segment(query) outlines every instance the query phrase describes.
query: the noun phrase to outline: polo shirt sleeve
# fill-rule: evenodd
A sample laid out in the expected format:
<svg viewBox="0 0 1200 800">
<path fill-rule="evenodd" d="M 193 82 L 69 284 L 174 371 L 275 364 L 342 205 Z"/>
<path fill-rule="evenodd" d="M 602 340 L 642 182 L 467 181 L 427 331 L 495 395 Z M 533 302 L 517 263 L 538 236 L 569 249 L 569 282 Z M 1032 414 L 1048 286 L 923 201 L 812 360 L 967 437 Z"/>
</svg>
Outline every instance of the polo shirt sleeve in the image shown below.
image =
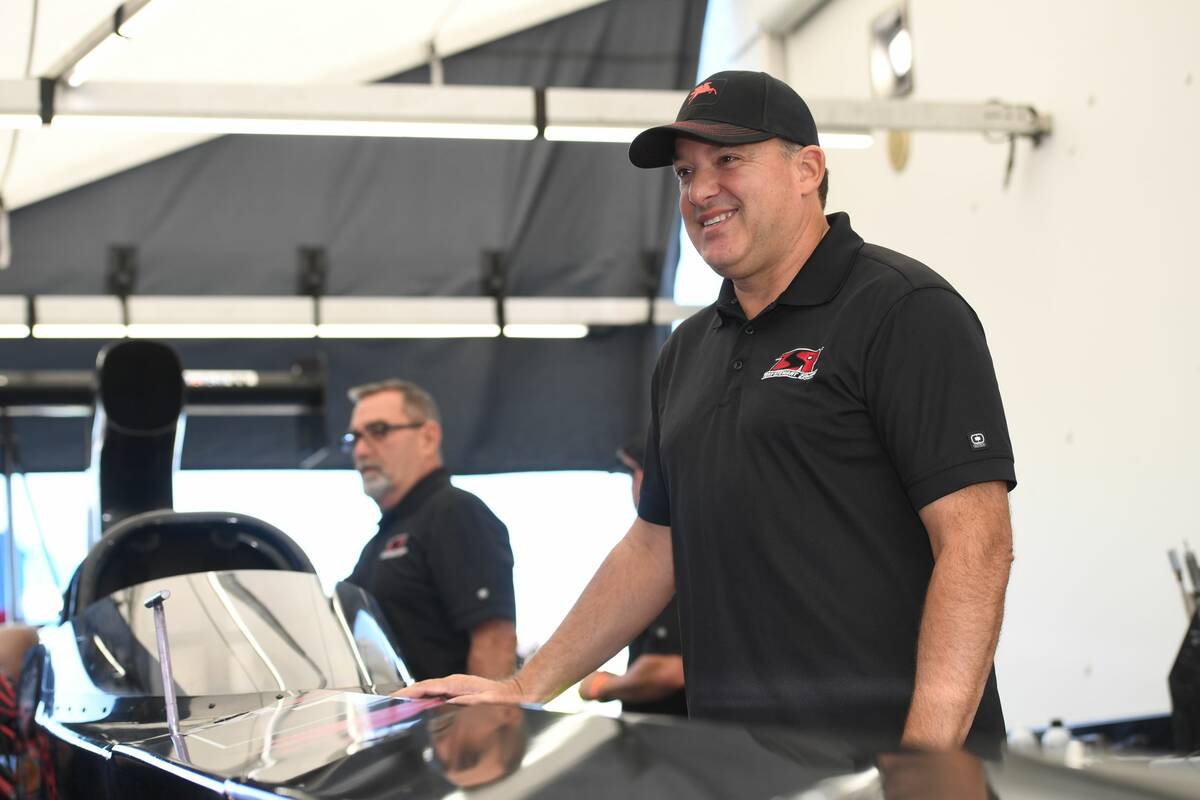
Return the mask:
<svg viewBox="0 0 1200 800">
<path fill-rule="evenodd" d="M 638 505 L 638 516 L 647 521 L 659 525 L 670 526 L 670 509 L 669 496 L 660 458 L 660 442 L 659 383 L 661 360 L 660 366 L 656 368 L 651 384 L 651 418 L 646 438 L 643 471 L 643 480 Z"/>
<path fill-rule="evenodd" d="M 1016 484 L 1012 449 L 994 369 L 981 323 L 969 305 L 953 291 L 941 287 L 917 288 L 895 303 L 885 316 L 867 351 L 865 365 L 865 391 L 868 407 L 880 439 L 888 453 L 914 508 L 918 510 L 938 499 L 974 483 L 1002 480 L 1012 489 Z"/>
<path fill-rule="evenodd" d="M 468 495 L 458 497 L 438 510 L 432 521 L 434 535 L 429 537 L 428 562 L 442 602 L 455 629 L 468 631 L 487 621 L 495 619 L 516 620 L 513 582 L 513 560 L 507 528 L 478 498 Z"/>
</svg>

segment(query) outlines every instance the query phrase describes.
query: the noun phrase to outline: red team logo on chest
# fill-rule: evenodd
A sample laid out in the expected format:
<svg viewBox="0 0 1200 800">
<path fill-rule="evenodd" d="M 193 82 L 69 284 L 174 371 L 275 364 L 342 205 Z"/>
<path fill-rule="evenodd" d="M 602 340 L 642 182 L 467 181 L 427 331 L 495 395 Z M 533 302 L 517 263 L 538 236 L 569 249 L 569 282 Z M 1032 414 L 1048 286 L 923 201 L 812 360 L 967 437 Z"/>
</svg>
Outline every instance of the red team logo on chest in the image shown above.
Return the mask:
<svg viewBox="0 0 1200 800">
<path fill-rule="evenodd" d="M 788 378 L 798 380 L 811 380 L 817 373 L 816 365 L 823 349 L 797 348 L 782 354 L 773 366 L 764 373 L 762 379 L 775 378 Z"/>
<path fill-rule="evenodd" d="M 379 555 L 379 560 L 384 560 L 398 557 L 406 555 L 408 551 L 407 543 L 409 538 L 407 533 L 402 533 L 390 537 L 386 542 Z"/>
</svg>

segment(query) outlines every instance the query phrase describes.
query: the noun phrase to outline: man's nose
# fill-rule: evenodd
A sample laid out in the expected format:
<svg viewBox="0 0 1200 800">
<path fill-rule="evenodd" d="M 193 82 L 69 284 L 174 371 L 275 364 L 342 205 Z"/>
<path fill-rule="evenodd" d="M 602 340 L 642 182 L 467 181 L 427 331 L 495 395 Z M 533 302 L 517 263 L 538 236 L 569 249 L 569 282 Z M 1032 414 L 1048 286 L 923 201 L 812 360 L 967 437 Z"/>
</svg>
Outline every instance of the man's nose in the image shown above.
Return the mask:
<svg viewBox="0 0 1200 800">
<path fill-rule="evenodd" d="M 693 206 L 702 207 L 718 194 L 720 190 L 718 178 L 715 171 L 707 169 L 696 169 L 692 175 L 688 187 L 688 200 Z"/>
<path fill-rule="evenodd" d="M 353 457 L 356 461 L 361 457 L 366 456 L 370 451 L 367 438 L 366 436 L 358 436 L 355 441 L 352 452 Z"/>
</svg>

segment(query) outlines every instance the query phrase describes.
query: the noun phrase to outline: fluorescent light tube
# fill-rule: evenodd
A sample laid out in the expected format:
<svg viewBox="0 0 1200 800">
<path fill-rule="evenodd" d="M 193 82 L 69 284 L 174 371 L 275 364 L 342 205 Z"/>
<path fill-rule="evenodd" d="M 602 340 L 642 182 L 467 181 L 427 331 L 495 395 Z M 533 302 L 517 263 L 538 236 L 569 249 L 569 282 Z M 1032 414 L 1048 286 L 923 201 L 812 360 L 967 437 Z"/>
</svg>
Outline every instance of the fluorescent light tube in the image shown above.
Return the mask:
<svg viewBox="0 0 1200 800">
<path fill-rule="evenodd" d="M 0 339 L 19 339 L 28 337 L 30 334 L 30 330 L 29 326 L 22 324 L 0 324 Z"/>
<path fill-rule="evenodd" d="M 314 135 L 474 139 L 531 140 L 538 136 L 534 120 L 534 91 L 527 87 L 432 86 L 399 84 L 340 86 L 315 85 L 261 86 L 246 84 L 187 84 L 91 83 L 79 89 L 60 91 L 51 125 L 67 129 L 156 131 L 219 134 Z"/>
<path fill-rule="evenodd" d="M 424 338 L 493 338 L 499 336 L 500 330 L 497 324 L 477 323 L 444 324 L 434 323 L 323 323 L 317 327 L 317 337 L 322 338 L 355 339 Z"/>
<path fill-rule="evenodd" d="M 90 79 L 104 62 L 112 59 L 125 45 L 125 40 L 114 32 L 105 37 L 98 45 L 80 59 L 70 70 L 65 78 L 67 85 L 73 88 L 77 88 Z"/>
<path fill-rule="evenodd" d="M 316 326 L 311 324 L 285 323 L 132 323 L 128 325 L 128 337 L 133 338 L 191 339 L 292 339 L 313 338 L 316 334 Z"/>
<path fill-rule="evenodd" d="M 286 135 L 501 140 L 533 140 L 538 133 L 535 125 L 455 123 L 313 119 L 259 119 L 245 118 L 102 115 L 69 113 L 55 115 L 51 123 L 53 128 L 73 130 L 268 135 Z"/>
<path fill-rule="evenodd" d="M 504 335 L 509 338 L 538 338 L 571 339 L 583 338 L 588 335 L 589 329 L 587 325 L 579 324 L 547 324 L 531 323 L 529 324 L 509 324 L 504 326 Z"/>
<path fill-rule="evenodd" d="M 548 125 L 545 129 L 544 135 L 547 140 L 554 141 L 616 143 L 629 144 L 644 128 L 637 127 L 605 126 L 561 125 Z"/>
<path fill-rule="evenodd" d="M 259 373 L 254 370 L 220 370 L 184 369 L 183 374 L 185 385 L 192 387 L 253 387 L 259 385 Z"/>
<path fill-rule="evenodd" d="M 117 339 L 126 337 L 126 326 L 120 324 L 92 323 L 38 323 L 33 326 L 32 333 L 33 338 L 46 339 Z"/>
</svg>

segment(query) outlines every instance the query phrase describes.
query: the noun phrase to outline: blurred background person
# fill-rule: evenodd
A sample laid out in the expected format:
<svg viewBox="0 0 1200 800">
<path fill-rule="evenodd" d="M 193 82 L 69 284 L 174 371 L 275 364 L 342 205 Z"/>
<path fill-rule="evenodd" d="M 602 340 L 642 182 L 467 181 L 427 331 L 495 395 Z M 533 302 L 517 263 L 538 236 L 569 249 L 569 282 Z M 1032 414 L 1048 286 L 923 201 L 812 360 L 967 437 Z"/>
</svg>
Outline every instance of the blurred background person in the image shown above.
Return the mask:
<svg viewBox="0 0 1200 800">
<path fill-rule="evenodd" d="M 355 404 L 344 442 L 362 479 L 364 492 L 377 503 L 382 513 L 377 534 L 367 543 L 348 581 L 370 592 L 379 602 L 411 672 L 416 679 L 458 672 L 493 678 L 505 678 L 514 672 L 516 647 L 513 560 L 507 528 L 479 498 L 452 485 L 441 455 L 442 430 L 440 414 L 432 395 L 411 382 L 391 379 L 352 388 L 348 394 Z"/>
</svg>

